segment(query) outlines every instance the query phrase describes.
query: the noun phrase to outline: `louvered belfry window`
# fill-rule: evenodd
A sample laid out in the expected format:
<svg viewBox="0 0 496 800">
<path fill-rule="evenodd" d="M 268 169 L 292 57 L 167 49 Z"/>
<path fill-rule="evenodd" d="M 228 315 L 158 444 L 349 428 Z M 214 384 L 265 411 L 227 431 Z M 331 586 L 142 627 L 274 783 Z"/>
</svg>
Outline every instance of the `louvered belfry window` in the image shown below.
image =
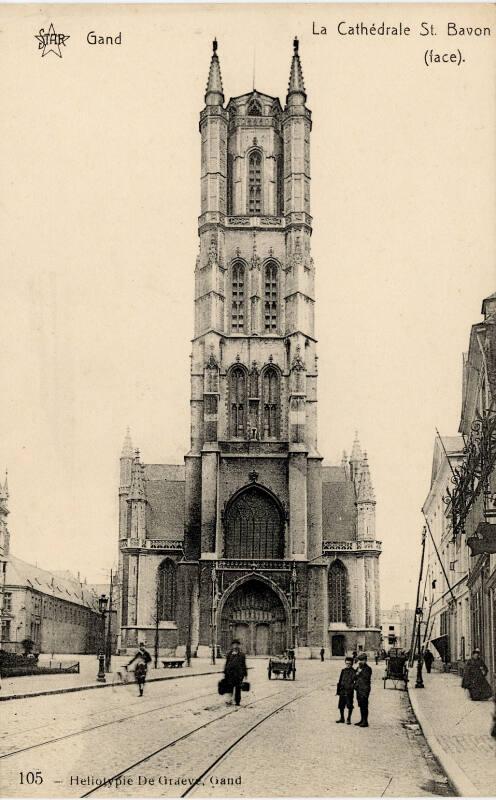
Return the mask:
<svg viewBox="0 0 496 800">
<path fill-rule="evenodd" d="M 257 214 L 261 213 L 262 207 L 262 160 L 260 151 L 255 151 L 250 154 L 249 161 L 248 200 L 248 213 L 253 214 Z"/>
<path fill-rule="evenodd" d="M 277 331 L 277 266 L 274 262 L 270 262 L 265 266 L 264 285 L 264 320 L 265 332 L 269 333 Z"/>
<path fill-rule="evenodd" d="M 246 430 L 246 375 L 244 371 L 241 367 L 235 367 L 230 374 L 230 433 L 232 437 L 240 438 L 244 438 Z"/>
<path fill-rule="evenodd" d="M 240 333 L 244 332 L 245 292 L 245 268 L 243 264 L 239 263 L 234 263 L 232 269 L 232 284 L 231 286 L 232 292 L 231 302 L 232 306 L 231 325 L 232 331 Z"/>
<path fill-rule="evenodd" d="M 279 418 L 279 378 L 276 368 L 270 367 L 263 372 L 263 438 L 277 438 L 278 434 Z"/>
</svg>

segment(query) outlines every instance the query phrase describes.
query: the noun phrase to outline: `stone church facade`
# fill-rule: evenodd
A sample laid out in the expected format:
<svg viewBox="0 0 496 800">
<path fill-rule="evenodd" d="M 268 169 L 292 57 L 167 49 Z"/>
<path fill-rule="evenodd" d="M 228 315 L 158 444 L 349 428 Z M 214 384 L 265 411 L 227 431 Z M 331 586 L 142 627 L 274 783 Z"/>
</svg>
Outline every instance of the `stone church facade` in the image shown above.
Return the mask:
<svg viewBox="0 0 496 800">
<path fill-rule="evenodd" d="M 355 439 L 350 460 L 344 455 L 340 466 L 325 466 L 317 447 L 317 356 L 314 326 L 315 269 L 310 250 L 312 219 L 310 212 L 310 136 L 312 126 L 296 39 L 286 102 L 255 90 L 225 102 L 217 46 L 214 42 L 203 111 L 200 115 L 201 151 L 201 214 L 199 218 L 199 250 L 195 272 L 195 325 L 191 363 L 191 446 L 182 465 L 143 464 L 127 434 L 121 458 L 119 544 L 121 650 L 128 650 L 142 640 L 164 652 L 184 653 L 187 644 L 198 656 L 225 650 L 234 636 L 241 639 L 248 655 L 276 653 L 295 646 L 300 656 L 311 655 L 323 646 L 336 656 L 353 649 L 376 650 L 380 641 L 379 563 L 381 544 L 375 538 L 375 499 L 366 456 Z"/>
</svg>

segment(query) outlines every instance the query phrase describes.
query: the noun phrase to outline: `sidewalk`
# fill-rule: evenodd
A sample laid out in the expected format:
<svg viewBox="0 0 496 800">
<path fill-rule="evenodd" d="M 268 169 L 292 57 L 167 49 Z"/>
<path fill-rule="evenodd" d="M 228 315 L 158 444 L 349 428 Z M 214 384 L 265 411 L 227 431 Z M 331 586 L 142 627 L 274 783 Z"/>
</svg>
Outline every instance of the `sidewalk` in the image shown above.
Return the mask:
<svg viewBox="0 0 496 800">
<path fill-rule="evenodd" d="M 438 673 L 424 674 L 425 689 L 415 689 L 415 675 L 411 674 L 409 693 L 413 709 L 427 741 L 432 751 L 445 771 L 449 779 L 461 796 L 493 796 L 496 785 L 496 740 L 490 736 L 490 730 L 494 705 L 492 701 L 471 701 L 466 691 L 461 688 L 461 678 L 452 674 Z"/>
<path fill-rule="evenodd" d="M 0 702 L 10 700 L 53 694 L 111 687 L 113 683 L 115 671 L 121 666 L 129 662 L 131 656 L 112 656 L 112 672 L 106 675 L 106 683 L 97 682 L 98 662 L 95 655 L 77 655 L 73 656 L 65 654 L 61 656 L 55 656 L 54 660 L 72 661 L 80 663 L 80 673 L 25 676 L 8 678 L 2 678 L 0 692 Z M 223 665 L 223 660 L 212 666 L 210 659 L 192 659 L 190 668 L 184 664 L 182 668 L 152 668 L 148 670 L 147 681 L 160 681 L 184 678 L 196 675 L 222 673 Z M 41 656 L 40 663 L 50 660 L 50 656 Z"/>
</svg>

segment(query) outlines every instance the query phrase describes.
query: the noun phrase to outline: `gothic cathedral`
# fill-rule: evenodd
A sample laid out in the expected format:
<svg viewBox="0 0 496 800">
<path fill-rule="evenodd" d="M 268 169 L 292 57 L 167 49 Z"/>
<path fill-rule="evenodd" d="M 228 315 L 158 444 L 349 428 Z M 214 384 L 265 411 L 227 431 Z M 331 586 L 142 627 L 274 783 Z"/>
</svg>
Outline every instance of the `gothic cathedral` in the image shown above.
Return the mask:
<svg viewBox="0 0 496 800">
<path fill-rule="evenodd" d="M 191 446 L 183 465 L 143 464 L 127 433 L 121 457 L 119 544 L 120 651 L 127 651 L 141 641 L 165 654 L 183 654 L 188 646 L 198 656 L 224 652 L 233 638 L 240 638 L 248 655 L 278 654 L 293 646 L 300 657 L 315 655 L 322 647 L 335 656 L 354 649 L 373 650 L 380 646 L 379 561 L 381 543 L 375 539 L 375 499 L 366 455 L 356 437 L 350 459 L 344 455 L 340 466 L 325 466 L 317 448 L 317 358 L 314 326 L 315 270 L 311 255 L 310 176 L 311 113 L 308 109 L 298 45 L 295 38 L 286 102 L 254 90 L 225 102 L 217 46 L 214 40 L 204 106 L 200 114 L 201 152 L 201 214 L 199 218 L 199 251 L 195 272 L 195 325 L 191 363 Z"/>
</svg>

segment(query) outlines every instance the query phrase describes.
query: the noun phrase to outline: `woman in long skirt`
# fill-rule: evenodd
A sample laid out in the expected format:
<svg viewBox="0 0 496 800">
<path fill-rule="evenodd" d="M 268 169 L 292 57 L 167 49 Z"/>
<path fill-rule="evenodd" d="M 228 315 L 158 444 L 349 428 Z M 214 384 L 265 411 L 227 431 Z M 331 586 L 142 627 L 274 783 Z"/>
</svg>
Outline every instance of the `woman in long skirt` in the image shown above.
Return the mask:
<svg viewBox="0 0 496 800">
<path fill-rule="evenodd" d="M 472 656 L 466 663 L 462 683 L 462 687 L 468 689 L 471 700 L 488 700 L 492 695 L 492 690 L 486 678 L 488 671 L 486 664 L 480 656 L 480 649 L 474 649 Z"/>
</svg>

